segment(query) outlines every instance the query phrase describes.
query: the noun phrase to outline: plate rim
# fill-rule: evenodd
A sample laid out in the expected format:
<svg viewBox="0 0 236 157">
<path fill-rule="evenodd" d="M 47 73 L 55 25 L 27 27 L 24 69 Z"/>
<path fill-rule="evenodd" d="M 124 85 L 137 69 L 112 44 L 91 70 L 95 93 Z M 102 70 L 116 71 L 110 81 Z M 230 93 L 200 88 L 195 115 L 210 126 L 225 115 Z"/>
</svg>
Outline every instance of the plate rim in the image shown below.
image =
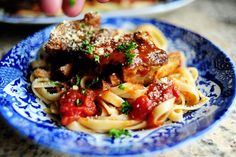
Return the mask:
<svg viewBox="0 0 236 157">
<path fill-rule="evenodd" d="M 113 11 L 105 12 L 103 13 L 101 12 L 102 17 L 111 18 L 109 17 L 129 16 L 135 16 L 144 15 L 157 14 L 161 14 L 175 10 L 185 6 L 193 2 L 195 0 L 174 0 L 176 1 L 164 2 L 165 3 L 160 2 L 158 2 L 162 4 L 156 4 L 152 6 L 147 6 L 143 8 L 135 8 L 130 10 L 128 9 L 124 9 Z M 0 16 L 0 22 L 12 24 L 28 24 L 32 25 L 47 24 L 59 23 L 65 20 L 75 20 L 79 19 L 84 16 L 82 14 L 76 17 L 58 16 L 52 17 L 48 17 L 43 15 L 37 16 L 39 17 L 32 16 L 28 17 L 13 15 L 9 15 L 3 11 L 1 12 L 2 16 Z M 144 13 L 143 10 L 147 10 Z"/>
</svg>

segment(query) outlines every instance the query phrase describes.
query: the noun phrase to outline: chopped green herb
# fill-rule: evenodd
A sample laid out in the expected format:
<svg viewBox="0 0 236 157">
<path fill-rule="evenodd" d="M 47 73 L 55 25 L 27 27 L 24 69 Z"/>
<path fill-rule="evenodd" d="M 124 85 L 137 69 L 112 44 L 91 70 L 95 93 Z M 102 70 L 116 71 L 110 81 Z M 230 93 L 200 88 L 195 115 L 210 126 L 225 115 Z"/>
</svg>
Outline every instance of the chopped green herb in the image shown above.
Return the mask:
<svg viewBox="0 0 236 157">
<path fill-rule="evenodd" d="M 125 88 L 124 84 L 120 84 L 118 87 L 119 89 L 124 90 Z"/>
<path fill-rule="evenodd" d="M 94 46 L 91 45 L 88 40 L 86 40 L 82 42 L 82 46 L 85 48 L 85 52 L 89 54 L 92 54 L 94 49 Z"/>
<path fill-rule="evenodd" d="M 90 35 L 94 33 L 94 31 L 88 31 L 87 30 L 86 35 Z"/>
<path fill-rule="evenodd" d="M 121 43 L 121 44 L 117 46 L 117 48 L 119 51 L 123 51 L 124 52 L 127 63 L 130 65 L 132 64 L 135 56 L 135 54 L 131 52 L 133 50 L 137 48 L 138 46 L 135 42 L 132 42 L 128 43 Z"/>
<path fill-rule="evenodd" d="M 81 89 L 81 92 L 84 96 L 86 93 L 86 89 Z"/>
<path fill-rule="evenodd" d="M 79 106 L 83 103 L 82 102 L 80 99 L 76 99 L 76 102 L 75 102 L 77 106 Z"/>
<path fill-rule="evenodd" d="M 117 50 L 122 51 L 126 51 L 126 44 L 125 43 L 121 43 L 121 44 L 117 46 Z"/>
<path fill-rule="evenodd" d="M 97 76 L 93 81 L 92 83 L 94 84 L 99 82 L 99 78 Z"/>
<path fill-rule="evenodd" d="M 87 53 L 92 54 L 92 53 L 94 49 L 95 48 L 91 45 L 87 46 Z"/>
<path fill-rule="evenodd" d="M 79 75 L 76 75 L 76 85 L 79 86 L 80 86 L 81 79 Z"/>
<path fill-rule="evenodd" d="M 127 115 L 128 115 L 131 110 L 132 110 L 132 106 L 126 101 L 122 103 L 122 105 L 121 112 Z"/>
<path fill-rule="evenodd" d="M 94 58 L 96 63 L 100 63 L 100 57 L 97 55 L 95 55 Z"/>
<path fill-rule="evenodd" d="M 133 42 L 130 42 L 128 46 L 129 51 L 130 50 L 135 49 L 138 47 L 137 43 Z"/>
<path fill-rule="evenodd" d="M 85 23 L 80 23 L 80 26 L 82 29 L 85 28 L 86 24 L 85 26 Z"/>
<path fill-rule="evenodd" d="M 134 54 L 130 52 L 125 52 L 125 57 L 128 64 L 131 65 L 132 64 L 134 60 L 135 54 Z"/>
<path fill-rule="evenodd" d="M 127 43 L 121 43 L 121 44 L 117 46 L 117 49 L 120 51 L 125 51 L 125 52 L 133 50 L 137 48 L 139 46 L 134 42 L 131 42 Z"/>
<path fill-rule="evenodd" d="M 107 58 L 108 56 L 109 58 L 109 54 L 108 53 L 104 53 L 104 55 L 103 56 Z"/>
<path fill-rule="evenodd" d="M 69 6 L 72 7 L 75 5 L 76 1 L 77 0 L 69 0 Z"/>
<path fill-rule="evenodd" d="M 125 129 L 113 129 L 109 130 L 109 131 L 108 135 L 112 137 L 117 138 L 121 137 L 122 135 L 127 136 L 129 136 L 130 138 L 131 135 L 129 131 Z"/>
<path fill-rule="evenodd" d="M 90 35 L 91 33 L 92 32 L 88 31 L 84 33 L 87 35 Z"/>
<path fill-rule="evenodd" d="M 94 85 L 99 82 L 99 78 L 97 77 L 94 79 L 93 79 L 91 83 L 85 86 L 88 88 L 92 87 Z"/>
<path fill-rule="evenodd" d="M 84 40 L 83 42 L 82 40 L 82 45 L 85 46 L 89 45 L 89 41 L 88 40 Z"/>
<path fill-rule="evenodd" d="M 50 81 L 50 84 L 54 86 L 60 86 L 61 84 L 57 81 Z"/>
</svg>

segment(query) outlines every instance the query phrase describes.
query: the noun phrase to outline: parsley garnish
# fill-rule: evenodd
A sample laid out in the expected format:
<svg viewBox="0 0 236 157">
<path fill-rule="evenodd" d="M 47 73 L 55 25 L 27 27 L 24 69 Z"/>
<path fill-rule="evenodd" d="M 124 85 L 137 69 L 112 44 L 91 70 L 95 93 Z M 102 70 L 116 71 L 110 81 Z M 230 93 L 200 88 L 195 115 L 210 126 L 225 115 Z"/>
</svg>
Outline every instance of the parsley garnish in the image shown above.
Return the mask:
<svg viewBox="0 0 236 157">
<path fill-rule="evenodd" d="M 118 87 L 119 89 L 124 90 L 125 88 L 124 84 L 120 84 Z"/>
<path fill-rule="evenodd" d="M 79 75 L 76 75 L 76 85 L 79 86 L 80 86 L 81 79 Z"/>
<path fill-rule="evenodd" d="M 79 106 L 83 103 L 82 102 L 80 99 L 76 99 L 76 102 L 75 102 L 77 106 Z"/>
<path fill-rule="evenodd" d="M 109 130 L 109 131 L 108 135 L 112 137 L 117 138 L 121 137 L 122 135 L 127 136 L 129 136 L 130 138 L 131 135 L 129 131 L 125 129 L 113 129 Z"/>
<path fill-rule="evenodd" d="M 86 90 L 85 89 L 81 89 L 81 92 L 84 96 L 86 94 Z"/>
<path fill-rule="evenodd" d="M 69 6 L 72 7 L 75 5 L 76 1 L 77 0 L 69 0 Z"/>
<path fill-rule="evenodd" d="M 85 28 L 86 24 L 85 26 L 85 23 L 80 23 L 80 26 L 82 29 Z"/>
<path fill-rule="evenodd" d="M 122 103 L 122 105 L 121 112 L 127 115 L 128 115 L 128 113 L 132 110 L 132 106 L 126 101 Z"/>
<path fill-rule="evenodd" d="M 126 46 L 127 48 L 126 43 L 121 43 L 121 44 L 117 46 L 117 50 L 122 51 L 126 51 Z"/>
<path fill-rule="evenodd" d="M 86 40 L 82 42 L 82 46 L 85 47 L 85 52 L 89 54 L 92 54 L 94 49 L 94 46 L 91 45 L 88 40 Z"/>
<path fill-rule="evenodd" d="M 100 57 L 97 55 L 95 55 L 94 58 L 96 63 L 100 63 Z"/>
<path fill-rule="evenodd" d="M 97 77 L 94 79 L 93 79 L 91 83 L 85 86 L 88 88 L 92 87 L 94 85 L 99 82 L 99 78 Z"/>
<path fill-rule="evenodd" d="M 108 53 L 104 53 L 104 55 L 103 56 L 107 58 L 108 56 L 109 58 L 109 54 Z"/>
<path fill-rule="evenodd" d="M 125 55 L 127 63 L 130 65 L 132 64 L 135 56 L 136 55 L 130 52 L 125 52 Z"/>
<path fill-rule="evenodd" d="M 91 33 L 92 32 L 88 31 L 84 33 L 87 35 L 90 35 Z"/>
<path fill-rule="evenodd" d="M 121 51 L 125 51 L 125 52 L 133 50 L 137 48 L 139 46 L 134 42 L 131 42 L 127 43 L 121 43 L 121 44 L 117 46 L 117 49 Z"/>
<path fill-rule="evenodd" d="M 50 81 L 50 84 L 54 86 L 60 86 L 61 84 L 57 81 Z"/>
<path fill-rule="evenodd" d="M 90 35 L 94 33 L 94 31 L 89 31 L 85 32 L 86 35 Z"/>
<path fill-rule="evenodd" d="M 129 43 L 123 43 L 117 46 L 117 48 L 119 51 L 123 51 L 125 55 L 126 61 L 130 66 L 133 62 L 133 60 L 135 56 L 135 54 L 131 52 L 133 50 L 137 48 L 138 46 L 135 42 L 131 42 Z"/>
</svg>

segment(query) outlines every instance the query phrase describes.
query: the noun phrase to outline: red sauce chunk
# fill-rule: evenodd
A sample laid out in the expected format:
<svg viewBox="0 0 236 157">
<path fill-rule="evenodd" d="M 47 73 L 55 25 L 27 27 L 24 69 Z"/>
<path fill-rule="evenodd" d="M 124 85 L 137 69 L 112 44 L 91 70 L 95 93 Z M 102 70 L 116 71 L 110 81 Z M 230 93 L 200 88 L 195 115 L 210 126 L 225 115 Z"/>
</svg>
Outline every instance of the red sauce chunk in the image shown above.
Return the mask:
<svg viewBox="0 0 236 157">
<path fill-rule="evenodd" d="M 129 114 L 130 118 L 137 120 L 141 120 L 145 119 L 148 114 L 153 108 L 154 106 L 152 101 L 145 95 L 139 97 L 131 104 L 132 106 L 132 110 Z"/>
<path fill-rule="evenodd" d="M 80 117 L 84 117 L 91 116 L 95 115 L 97 111 L 96 108 L 94 101 L 96 95 L 94 94 L 96 93 L 91 90 L 87 90 L 85 95 L 81 94 L 80 91 L 71 89 L 62 95 L 62 96 L 59 100 L 60 108 L 59 108 L 61 116 L 61 119 L 62 125 L 67 125 L 74 121 L 78 120 Z"/>
<path fill-rule="evenodd" d="M 166 78 L 164 78 L 159 81 L 155 83 L 149 85 L 147 94 L 150 100 L 151 99 L 154 103 L 159 104 L 165 101 L 174 97 L 176 97 L 177 100 L 179 96 L 179 91 L 175 88 L 174 83 Z"/>
<path fill-rule="evenodd" d="M 129 117 L 136 120 L 143 120 L 147 118 L 148 114 L 152 111 L 154 107 L 165 101 L 174 97 L 176 97 L 178 100 L 179 94 L 179 92 L 175 87 L 172 81 L 165 79 L 162 80 L 157 82 L 149 85 L 147 95 L 141 96 L 136 99 L 131 105 L 132 105 L 132 109 L 129 114 Z"/>
</svg>

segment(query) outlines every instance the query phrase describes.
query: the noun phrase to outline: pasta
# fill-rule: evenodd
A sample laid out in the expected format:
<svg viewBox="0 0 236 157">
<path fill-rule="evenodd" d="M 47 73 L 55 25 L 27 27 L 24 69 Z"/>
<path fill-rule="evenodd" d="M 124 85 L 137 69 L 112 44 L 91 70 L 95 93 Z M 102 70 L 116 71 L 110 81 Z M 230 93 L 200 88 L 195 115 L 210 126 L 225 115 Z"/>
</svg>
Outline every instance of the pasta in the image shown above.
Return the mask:
<svg viewBox="0 0 236 157">
<path fill-rule="evenodd" d="M 172 52 L 163 57 L 165 50 L 157 49 L 159 53 L 163 53 L 160 57 L 166 61 L 159 65 L 155 65 L 151 64 L 147 66 L 136 65 L 136 59 L 131 52 L 144 50 L 137 45 L 129 41 L 129 45 L 121 44 L 116 47 L 109 57 L 114 53 L 121 54 L 115 51 L 124 51 L 124 56 L 127 61 L 120 64 L 107 64 L 106 68 L 102 67 L 103 59 L 107 62 L 107 56 L 103 56 L 91 71 L 89 70 L 90 62 L 86 60 L 86 67 L 73 60 L 69 63 L 62 60 L 64 66 L 57 66 L 58 62 L 54 62 L 47 58 L 32 62 L 32 66 L 33 70 L 30 77 L 31 85 L 33 93 L 40 99 L 49 106 L 51 113 L 60 115 L 62 124 L 69 129 L 76 131 L 80 131 L 106 133 L 113 129 L 120 129 L 135 130 L 153 128 L 161 126 L 168 120 L 178 122 L 182 120 L 186 112 L 198 109 L 204 105 L 208 99 L 197 88 L 196 83 L 198 76 L 198 70 L 193 67 L 185 67 L 185 56 L 180 52 Z M 135 28 L 134 38 L 137 37 L 136 42 L 141 41 L 148 46 L 151 42 L 151 48 L 160 47 L 163 49 L 167 49 L 167 40 L 161 31 L 153 25 L 147 24 Z M 87 53 L 91 50 L 99 52 L 101 51 L 91 46 L 87 43 L 82 43 L 82 47 L 85 48 Z M 151 62 L 153 53 L 149 53 L 147 62 Z M 129 64 L 130 59 L 127 55 L 133 56 L 132 64 Z M 89 68 L 84 71 L 79 71 L 84 68 Z M 52 36 L 48 44 L 53 40 Z M 145 51 L 151 51 L 151 49 L 146 49 Z M 116 61 L 113 57 L 112 63 Z M 150 35 L 145 33 L 150 31 Z M 158 63 L 163 61 L 159 59 Z M 122 66 L 122 71 L 119 66 Z"/>
<path fill-rule="evenodd" d="M 155 26 L 148 24 L 145 24 L 141 25 L 134 30 L 135 31 L 148 31 L 152 37 L 154 44 L 158 47 L 165 50 L 167 49 L 167 40 L 163 34 L 160 30 L 155 28 Z"/>
</svg>

